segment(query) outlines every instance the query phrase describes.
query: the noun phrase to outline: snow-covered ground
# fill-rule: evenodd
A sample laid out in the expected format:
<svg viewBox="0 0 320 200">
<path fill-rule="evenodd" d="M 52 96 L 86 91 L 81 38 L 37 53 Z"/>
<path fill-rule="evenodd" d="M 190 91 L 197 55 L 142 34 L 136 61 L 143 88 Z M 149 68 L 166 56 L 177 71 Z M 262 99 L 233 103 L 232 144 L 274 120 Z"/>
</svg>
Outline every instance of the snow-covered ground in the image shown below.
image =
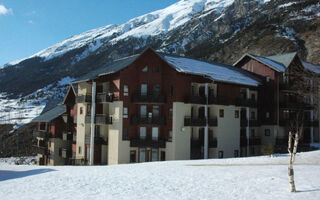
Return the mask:
<svg viewBox="0 0 320 200">
<path fill-rule="evenodd" d="M 279 199 L 283 200 L 290 199 L 320 200 L 320 151 L 311 152 L 298 154 L 294 168 L 296 184 L 298 193 L 289 193 L 287 169 L 288 155 L 227 159 L 217 159 L 193 161 L 176 161 L 121 165 L 113 166 L 70 166 L 50 167 L 28 166 L 0 166 L 0 195 L 2 200 L 25 199 L 106 199 L 217 199 L 221 200 L 228 199 L 248 199 L 252 200 Z"/>
</svg>

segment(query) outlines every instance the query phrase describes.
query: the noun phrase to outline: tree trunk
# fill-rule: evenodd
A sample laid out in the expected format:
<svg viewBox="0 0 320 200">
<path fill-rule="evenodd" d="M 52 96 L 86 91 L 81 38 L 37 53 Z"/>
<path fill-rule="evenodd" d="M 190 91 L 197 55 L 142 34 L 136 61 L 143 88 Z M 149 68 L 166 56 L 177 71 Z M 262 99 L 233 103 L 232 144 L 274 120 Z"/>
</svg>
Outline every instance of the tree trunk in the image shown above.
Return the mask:
<svg viewBox="0 0 320 200">
<path fill-rule="evenodd" d="M 293 134 L 290 130 L 289 134 L 288 145 L 288 150 L 290 157 L 289 163 L 288 172 L 290 187 L 290 191 L 292 192 L 296 192 L 296 189 L 294 179 L 294 175 L 293 164 L 295 160 L 295 156 L 297 151 L 299 139 L 299 131 L 296 131 L 295 136 L 296 137 L 293 137 Z M 292 144 L 294 138 L 294 141 L 294 145 L 292 148 Z"/>
</svg>

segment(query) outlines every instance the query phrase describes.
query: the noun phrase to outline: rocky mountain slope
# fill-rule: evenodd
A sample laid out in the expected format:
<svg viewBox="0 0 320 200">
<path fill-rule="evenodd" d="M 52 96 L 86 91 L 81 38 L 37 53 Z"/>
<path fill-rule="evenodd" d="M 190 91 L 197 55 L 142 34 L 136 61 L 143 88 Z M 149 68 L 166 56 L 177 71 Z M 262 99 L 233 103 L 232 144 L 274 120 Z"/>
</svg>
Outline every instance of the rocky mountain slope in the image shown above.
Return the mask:
<svg viewBox="0 0 320 200">
<path fill-rule="evenodd" d="M 0 110 L 6 114 L 14 109 L 22 110 L 31 105 L 35 114 L 42 108 L 51 97 L 62 96 L 64 91 L 63 86 L 58 84 L 58 80 L 62 80 L 67 77 L 75 78 L 115 59 L 141 52 L 148 46 L 169 53 L 184 55 L 200 59 L 209 60 L 232 64 L 245 53 L 249 52 L 261 55 L 268 55 L 296 51 L 306 60 L 318 65 L 320 61 L 320 32 L 319 28 L 320 18 L 320 4 L 318 0 L 301 0 L 297 1 L 279 0 L 182 0 L 166 8 L 149 13 L 133 19 L 121 25 L 109 25 L 74 36 L 24 59 L 12 62 L 0 69 Z M 3 115 L 0 119 L 8 124 L 8 118 Z M 15 108 L 13 101 L 22 106 Z M 21 118 L 28 119 L 32 118 L 25 115 Z"/>
</svg>

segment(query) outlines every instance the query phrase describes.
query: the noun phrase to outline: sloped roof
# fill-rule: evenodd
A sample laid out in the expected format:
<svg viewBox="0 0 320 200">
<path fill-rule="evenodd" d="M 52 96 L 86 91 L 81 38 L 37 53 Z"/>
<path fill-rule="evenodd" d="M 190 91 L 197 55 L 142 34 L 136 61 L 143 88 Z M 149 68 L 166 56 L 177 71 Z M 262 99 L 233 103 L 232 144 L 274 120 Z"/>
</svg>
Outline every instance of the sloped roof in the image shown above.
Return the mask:
<svg viewBox="0 0 320 200">
<path fill-rule="evenodd" d="M 303 64 L 304 68 L 308 69 L 308 70 L 318 74 L 320 74 L 320 65 L 315 65 L 307 62 L 303 62 L 302 60 L 302 66 Z"/>
<path fill-rule="evenodd" d="M 87 74 L 79 78 L 72 82 L 73 84 L 76 83 L 77 83 L 90 80 L 98 77 L 99 76 L 110 74 L 114 73 L 122 69 L 123 69 L 129 65 L 134 61 L 141 55 L 139 54 L 124 58 L 117 60 L 113 61 L 112 63 L 106 64 L 102 66 L 95 70 L 94 70 Z"/>
<path fill-rule="evenodd" d="M 276 71 L 283 72 L 287 69 L 286 68 L 283 64 L 273 60 L 272 59 L 263 57 L 250 54 L 251 56 L 252 57 L 261 62 L 262 63 L 263 63 L 276 70 Z"/>
<path fill-rule="evenodd" d="M 213 80 L 231 83 L 247 85 L 252 86 L 259 86 L 259 79 L 244 70 L 236 68 L 232 66 L 216 63 L 211 63 L 194 59 L 176 56 L 164 54 L 164 53 L 153 51 L 158 55 L 166 62 L 172 67 L 176 70 L 180 72 L 198 75 L 205 76 Z M 121 59 L 115 61 L 110 64 L 105 65 L 74 81 L 73 83 L 77 83 L 85 81 L 91 80 L 100 76 L 109 74 L 114 73 L 128 66 L 144 53 L 132 56 Z"/>
<path fill-rule="evenodd" d="M 189 58 L 169 55 L 161 53 L 158 53 L 163 59 L 178 71 L 180 72 L 192 74 L 205 76 L 215 81 L 218 81 L 239 84 L 253 86 L 258 86 L 260 82 L 257 77 L 255 77 L 244 70 L 231 66 L 223 64 L 218 63 L 208 62 L 197 60 Z"/>
<path fill-rule="evenodd" d="M 294 53 L 288 53 L 279 55 L 275 55 L 267 57 L 265 58 L 270 59 L 279 63 L 283 64 L 285 67 L 286 68 L 290 65 L 292 61 L 297 54 L 297 52 L 292 52 Z"/>
<path fill-rule="evenodd" d="M 32 122 L 49 122 L 65 113 L 66 111 L 66 106 L 64 105 L 59 105 L 50 110 L 33 119 Z"/>
</svg>

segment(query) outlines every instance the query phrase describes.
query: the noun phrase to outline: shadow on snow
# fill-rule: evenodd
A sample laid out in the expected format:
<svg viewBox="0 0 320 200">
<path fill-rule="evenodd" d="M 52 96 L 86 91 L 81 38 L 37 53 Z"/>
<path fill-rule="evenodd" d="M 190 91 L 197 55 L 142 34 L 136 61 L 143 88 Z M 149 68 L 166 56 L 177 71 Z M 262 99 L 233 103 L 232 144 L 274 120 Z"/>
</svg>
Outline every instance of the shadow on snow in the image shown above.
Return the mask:
<svg viewBox="0 0 320 200">
<path fill-rule="evenodd" d="M 12 179 L 22 178 L 24 177 L 36 175 L 53 171 L 56 171 L 52 169 L 47 168 L 49 169 L 36 169 L 24 171 L 18 171 L 4 170 L 0 170 L 0 181 L 4 181 Z"/>
</svg>

